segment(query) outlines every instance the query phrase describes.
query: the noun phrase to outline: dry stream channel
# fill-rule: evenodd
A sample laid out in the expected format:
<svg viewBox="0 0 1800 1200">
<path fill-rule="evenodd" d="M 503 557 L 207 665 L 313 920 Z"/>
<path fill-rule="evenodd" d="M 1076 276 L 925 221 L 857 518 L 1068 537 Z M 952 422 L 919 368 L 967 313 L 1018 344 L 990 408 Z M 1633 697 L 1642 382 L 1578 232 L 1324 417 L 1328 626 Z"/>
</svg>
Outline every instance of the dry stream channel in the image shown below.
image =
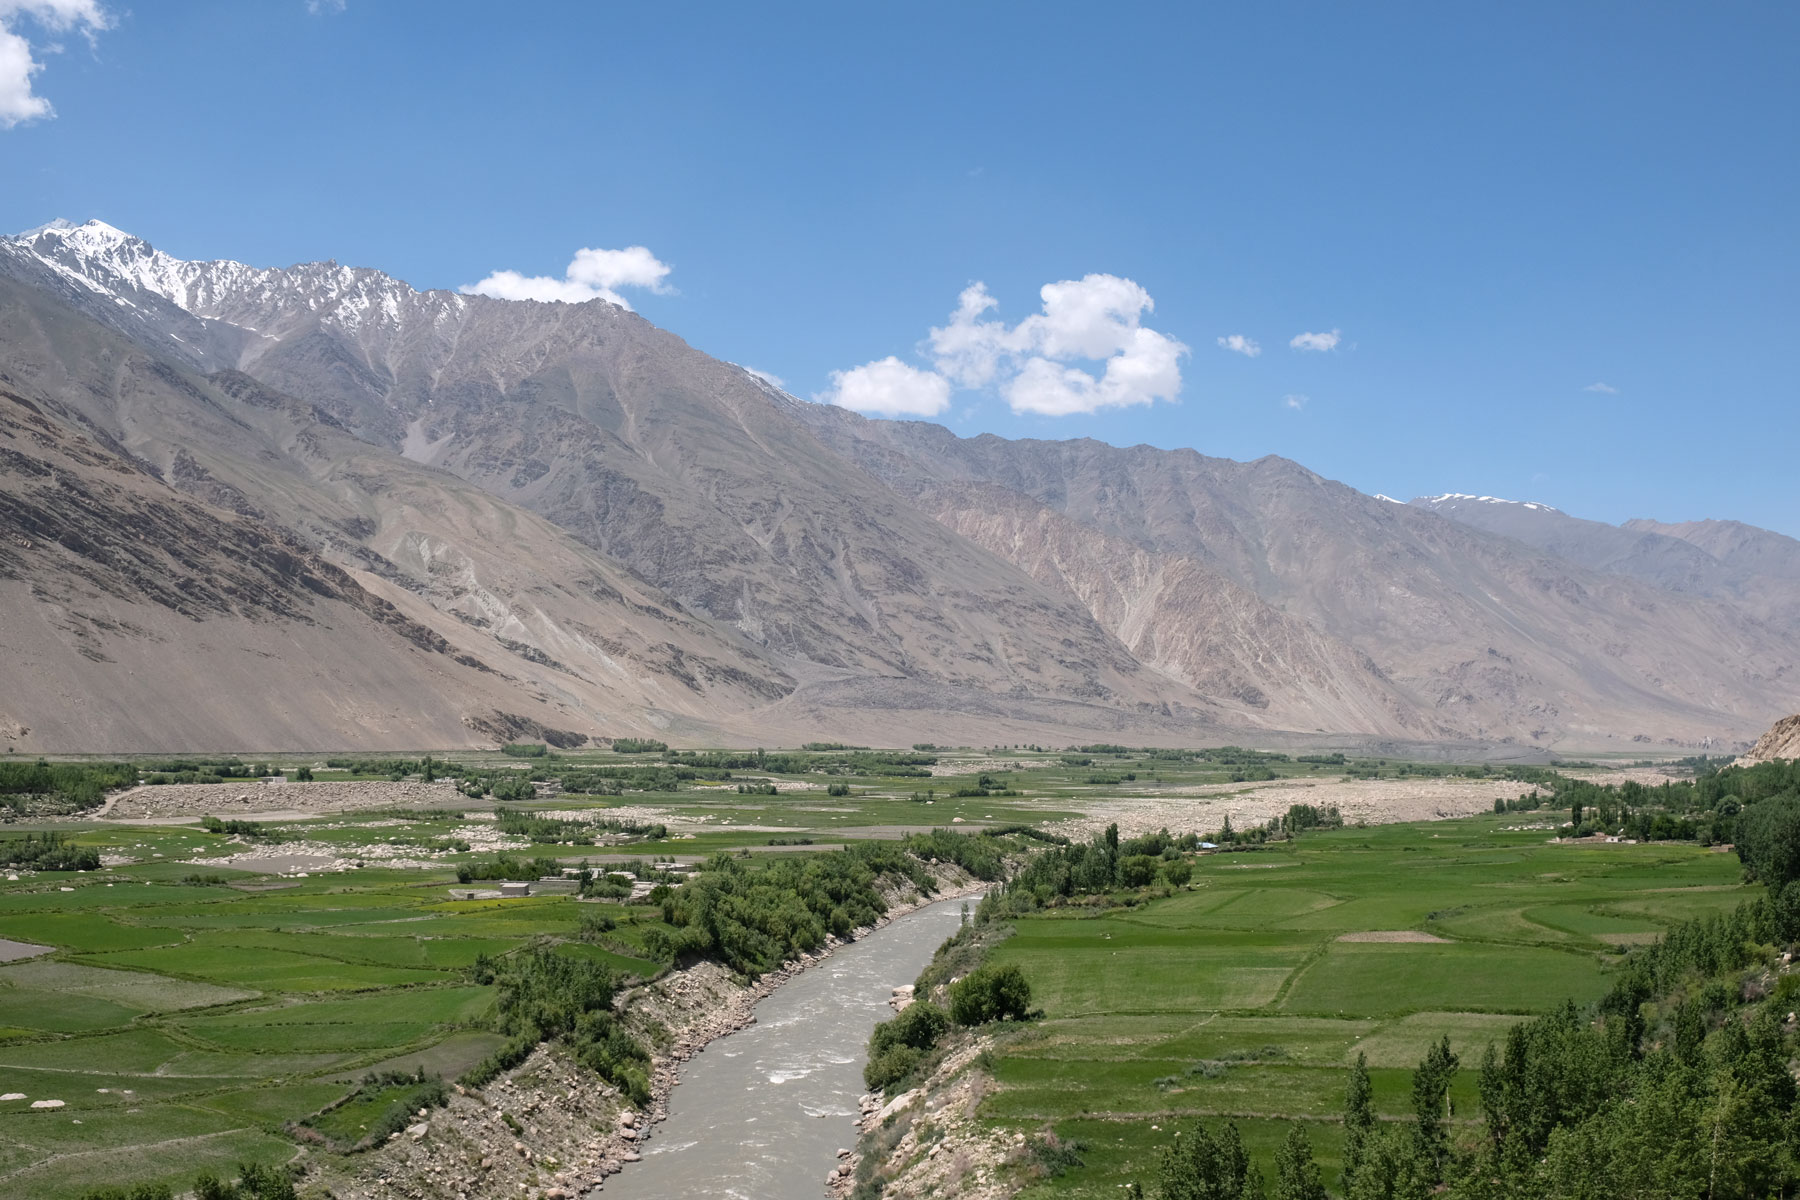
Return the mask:
<svg viewBox="0 0 1800 1200">
<path fill-rule="evenodd" d="M 894 986 L 911 982 L 958 926 L 963 900 L 949 900 L 926 906 L 839 950 L 756 1004 L 756 1024 L 713 1043 L 684 1067 L 679 1086 L 671 1093 L 670 1114 L 642 1149 L 645 1158 L 608 1182 L 603 1196 L 628 1200 L 791 1200 L 824 1195 L 824 1180 L 837 1162 L 836 1151 L 854 1146 L 866 1042 L 875 1024 L 893 1014 L 887 1003 Z"/>
</svg>

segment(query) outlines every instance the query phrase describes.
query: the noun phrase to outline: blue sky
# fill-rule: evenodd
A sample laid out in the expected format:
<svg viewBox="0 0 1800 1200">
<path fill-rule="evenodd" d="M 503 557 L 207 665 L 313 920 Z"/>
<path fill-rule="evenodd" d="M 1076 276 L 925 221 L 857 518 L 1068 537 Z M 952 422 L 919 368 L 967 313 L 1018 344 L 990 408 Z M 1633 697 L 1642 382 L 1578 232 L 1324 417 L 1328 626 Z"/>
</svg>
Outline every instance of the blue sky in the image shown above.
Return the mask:
<svg viewBox="0 0 1800 1200">
<path fill-rule="evenodd" d="M 885 360 L 958 431 L 1183 446 L 1238 459 L 1278 453 L 1365 490 L 1399 496 L 1454 491 L 1534 499 L 1597 519 L 1734 517 L 1800 536 L 1800 488 L 1790 464 L 1799 431 L 1800 243 L 1799 7 L 1784 3 L 1253 4 L 630 5 L 168 0 L 0 0 L 0 20 L 39 65 L 29 95 L 55 109 L 0 132 L 0 229 L 98 216 L 177 255 L 276 265 L 321 258 L 381 267 L 419 287 L 463 287 L 502 271 L 561 279 L 578 249 L 648 248 L 643 260 L 593 268 L 644 315 L 710 353 L 776 374 L 798 395 L 871 394 L 892 383 L 853 369 Z M 977 280 L 995 305 L 964 323 L 978 352 L 945 365 L 927 342 Z M 1043 313 L 1040 288 L 1093 275 L 1116 277 L 1110 295 L 1154 299 L 1153 312 L 1081 304 L 1106 289 L 1070 290 L 1064 311 Z M 1115 386 L 1102 379 L 1112 336 L 1161 356 Z M 1291 338 L 1334 331 L 1334 349 L 1299 351 Z M 1037 381 L 1079 411 L 1052 417 Z M 1219 346 L 1234 333 L 1261 346 L 1255 358 Z M 7 38 L 0 38 L 0 113 L 7 102 Z"/>
</svg>

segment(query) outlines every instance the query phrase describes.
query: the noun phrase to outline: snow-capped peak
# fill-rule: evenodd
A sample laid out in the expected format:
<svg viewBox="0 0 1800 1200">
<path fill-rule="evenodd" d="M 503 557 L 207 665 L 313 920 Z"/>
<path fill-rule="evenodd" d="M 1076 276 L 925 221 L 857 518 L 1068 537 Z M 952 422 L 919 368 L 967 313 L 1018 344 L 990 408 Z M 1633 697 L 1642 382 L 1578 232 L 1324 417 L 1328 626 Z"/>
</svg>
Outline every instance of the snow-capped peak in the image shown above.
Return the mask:
<svg viewBox="0 0 1800 1200">
<path fill-rule="evenodd" d="M 1410 503 L 1415 505 L 1432 508 L 1464 502 L 1522 507 L 1528 510 L 1555 513 L 1561 511 L 1551 506 L 1536 502 L 1519 501 L 1491 496 L 1480 496 L 1462 493 L 1446 493 L 1441 495 L 1417 498 Z"/>
<path fill-rule="evenodd" d="M 421 292 L 377 270 L 344 267 L 334 262 L 307 263 L 285 268 L 257 268 L 231 260 L 193 261 L 180 259 L 159 250 L 142 239 L 97 219 L 78 224 L 60 219 L 7 239 L 56 273 L 123 308 L 141 308 L 147 294 L 157 296 L 195 316 L 220 321 L 269 336 L 269 326 L 312 320 L 352 333 L 375 328 L 397 329 L 405 317 L 436 321 L 467 310 L 468 299 L 450 292 Z"/>
</svg>

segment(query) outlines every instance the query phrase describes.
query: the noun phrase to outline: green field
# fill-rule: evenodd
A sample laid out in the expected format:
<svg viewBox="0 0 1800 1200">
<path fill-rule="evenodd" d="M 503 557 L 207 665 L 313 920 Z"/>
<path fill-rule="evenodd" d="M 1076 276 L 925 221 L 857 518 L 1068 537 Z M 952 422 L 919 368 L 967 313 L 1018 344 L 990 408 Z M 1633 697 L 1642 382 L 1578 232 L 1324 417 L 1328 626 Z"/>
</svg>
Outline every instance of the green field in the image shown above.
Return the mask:
<svg viewBox="0 0 1800 1200">
<path fill-rule="evenodd" d="M 1449 822 L 1316 832 L 1246 853 L 1204 856 L 1188 889 L 1134 908 L 1054 910 L 1021 918 L 989 960 L 1023 968 L 1047 1019 L 1001 1036 L 993 1070 L 1000 1087 L 983 1105 L 982 1116 L 1011 1131 L 1054 1130 L 1086 1145 L 1085 1165 L 1027 1190 L 1027 1197 L 1115 1197 L 1129 1180 L 1150 1181 L 1158 1145 L 1191 1118 L 1234 1119 L 1265 1171 L 1289 1119 L 1306 1120 L 1328 1180 L 1336 1179 L 1346 1068 L 1360 1051 L 1369 1058 L 1378 1112 L 1397 1118 L 1409 1113 L 1410 1074 L 1429 1044 L 1448 1034 L 1464 1065 L 1451 1091 L 1459 1114 L 1476 1114 L 1474 1064 L 1515 1020 L 1572 999 L 1591 1002 L 1606 989 L 1621 944 L 1693 915 L 1732 907 L 1747 896 L 1737 858 L 1687 845 L 1546 845 L 1545 834 L 1504 832 L 1517 818 L 1482 817 Z M 1343 941 L 1342 936 L 1397 931 L 1434 935 L 1442 941 Z"/>
<path fill-rule="evenodd" d="M 50 956 L 0 966 L 0 1091 L 29 1097 L 0 1106 L 0 1196 L 65 1200 L 103 1183 L 161 1181 L 189 1187 L 196 1172 L 293 1157 L 285 1127 L 342 1099 L 369 1070 L 420 1071 L 453 1079 L 495 1049 L 494 989 L 470 983 L 469 965 L 541 944 L 640 977 L 666 969 L 645 938 L 663 926 L 659 907 L 608 905 L 619 924 L 593 941 L 576 940 L 582 916 L 597 904 L 560 896 L 504 901 L 453 899 L 457 871 L 492 860 L 493 849 L 452 849 L 494 829 L 492 799 L 458 800 L 454 811 L 349 813 L 269 825 L 274 852 L 297 844 L 351 859 L 420 858 L 427 866 L 272 876 L 222 865 L 247 845 L 184 820 L 149 826 L 22 818 L 0 833 L 55 829 L 123 865 L 0 880 L 0 937 L 53 947 Z M 996 957 L 1024 967 L 1050 1017 L 1004 1050 L 988 1118 L 1031 1130 L 1049 1122 L 1091 1144 L 1090 1165 L 1054 1183 L 1051 1192 L 1110 1196 L 1149 1133 L 1124 1117 L 1240 1113 L 1251 1145 L 1266 1149 L 1280 1134 L 1279 1116 L 1334 1113 L 1346 1055 L 1369 1053 L 1382 1105 L 1398 1113 L 1408 1068 L 1427 1039 L 1448 1031 L 1471 1055 L 1513 1015 L 1597 993 L 1613 948 L 1653 933 L 1664 921 L 1736 903 L 1736 862 L 1683 847 L 1554 848 L 1487 820 L 1318 834 L 1253 853 L 1204 858 L 1191 888 L 1165 901 L 1097 918 L 1054 914 L 1025 921 Z M 933 776 L 834 753 L 773 757 L 778 766 L 695 769 L 662 790 L 550 795 L 514 808 L 588 823 L 580 838 L 508 843 L 507 854 L 579 862 L 739 854 L 750 865 L 919 830 L 1055 822 L 1109 796 L 1159 797 L 1207 784 L 1226 794 L 1270 780 L 1445 773 L 1401 763 L 1302 762 L 1247 753 L 1002 751 L 950 755 Z M 524 760 L 491 753 L 457 755 L 470 770 L 495 772 L 653 767 L 662 756 L 586 751 Z M 686 828 L 655 842 L 598 824 L 643 806 Z M 1336 942 L 1343 932 L 1428 929 L 1446 944 L 1396 945 Z M 1200 1076 L 1195 1063 L 1269 1045 L 1281 1052 Z M 362 1108 L 343 1106 L 333 1132 L 346 1138 L 368 1122 Z M 1464 769 L 1501 797 L 1520 791 L 1495 770 Z M 775 795 L 737 792 L 768 779 L 790 788 Z M 291 756 L 256 756 L 283 771 L 302 765 Z M 1328 1157 L 1337 1145 L 1328 1125 L 1315 1140 Z M 40 1098 L 65 1101 L 57 1110 L 28 1110 Z"/>
</svg>

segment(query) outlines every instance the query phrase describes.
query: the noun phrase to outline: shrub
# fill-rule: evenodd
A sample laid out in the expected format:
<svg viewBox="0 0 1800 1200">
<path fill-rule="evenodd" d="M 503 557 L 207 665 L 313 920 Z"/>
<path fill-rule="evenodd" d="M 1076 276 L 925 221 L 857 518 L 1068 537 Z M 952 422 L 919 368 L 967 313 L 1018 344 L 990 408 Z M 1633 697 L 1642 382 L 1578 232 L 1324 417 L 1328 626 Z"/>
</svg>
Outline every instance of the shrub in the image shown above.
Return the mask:
<svg viewBox="0 0 1800 1200">
<path fill-rule="evenodd" d="M 910 1046 L 891 1046 L 880 1054 L 870 1058 L 865 1066 L 863 1074 L 865 1085 L 872 1091 L 885 1090 L 912 1075 L 924 1054 Z"/>
<path fill-rule="evenodd" d="M 1031 989 L 1021 970 L 1016 965 L 980 967 L 950 988 L 951 1016 L 957 1025 L 971 1026 L 1006 1020 L 1027 1020 L 1031 1013 Z"/>
<path fill-rule="evenodd" d="M 1119 863 L 1119 880 L 1122 886 L 1134 888 L 1147 886 L 1154 882 L 1160 864 L 1158 859 L 1149 855 L 1132 855 L 1121 859 Z"/>
<path fill-rule="evenodd" d="M 510 778 L 498 779 L 491 785 L 490 792 L 495 800 L 511 802 L 529 801 L 536 797 L 536 789 L 528 778 L 515 776 Z"/>
<path fill-rule="evenodd" d="M 1192 867 L 1187 861 L 1178 860 L 1165 863 L 1162 868 L 1163 877 L 1168 884 L 1175 887 L 1182 887 L 1188 884 L 1192 875 Z"/>
</svg>

